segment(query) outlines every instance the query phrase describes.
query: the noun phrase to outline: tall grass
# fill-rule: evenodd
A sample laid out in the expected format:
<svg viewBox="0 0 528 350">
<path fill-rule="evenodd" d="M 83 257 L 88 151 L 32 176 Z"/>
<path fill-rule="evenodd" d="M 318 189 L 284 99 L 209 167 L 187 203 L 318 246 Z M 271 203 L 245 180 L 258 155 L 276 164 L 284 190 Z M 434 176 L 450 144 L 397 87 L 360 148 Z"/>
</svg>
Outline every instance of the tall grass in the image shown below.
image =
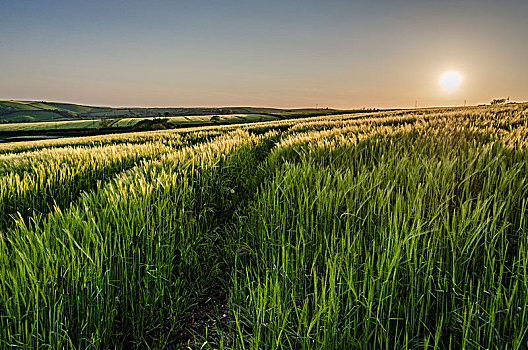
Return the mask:
<svg viewBox="0 0 528 350">
<path fill-rule="evenodd" d="M 184 134 L 173 134 L 169 137 L 155 141 L 140 143 L 120 143 L 100 146 L 81 146 L 77 143 L 72 146 L 56 148 L 46 148 L 36 151 L 0 155 L 0 228 L 10 225 L 13 221 L 13 217 L 17 212 L 23 217 L 48 213 L 56 206 L 63 208 L 72 202 L 84 191 L 90 191 L 119 173 L 145 162 L 162 158 L 186 145 L 191 145 L 214 139 L 222 133 L 214 131 L 201 131 Z"/>
<path fill-rule="evenodd" d="M 124 143 L 129 144 L 143 144 L 152 142 L 167 143 L 183 141 L 189 143 L 201 142 L 205 140 L 211 139 L 224 133 L 223 127 L 205 127 L 197 129 L 185 128 L 173 130 L 142 132 L 122 133 L 92 136 L 68 138 L 63 138 L 22 142 L 16 142 L 0 144 L 0 154 L 11 154 L 34 151 L 45 149 L 53 149 L 65 147 L 94 147 L 120 144 Z"/>
<path fill-rule="evenodd" d="M 180 346 L 240 349 L 523 349 L 528 341 L 528 286 L 527 257 L 528 158 L 526 105 L 506 107 L 403 111 L 321 117 L 252 124 L 242 127 L 203 128 L 198 130 L 114 136 L 97 145 L 83 139 L 20 146 L 0 157 L 0 186 L 5 226 L 0 238 L 0 348 L 168 348 Z M 213 328 L 183 340 L 181 335 L 189 326 L 189 312 L 198 308 L 203 297 L 226 293 L 227 316 Z"/>
<path fill-rule="evenodd" d="M 526 307 L 528 300 L 526 268 L 526 219 L 528 199 L 528 151 L 525 145 L 516 149 L 503 144 L 504 135 L 485 134 L 465 127 L 453 127 L 454 119 L 410 127 L 374 130 L 365 138 L 328 140 L 328 133 L 316 132 L 289 137 L 275 152 L 266 168 L 276 169 L 272 182 L 263 186 L 253 204 L 249 218 L 236 225 L 233 252 L 244 246 L 244 254 L 233 253 L 232 281 L 229 287 L 234 323 L 224 342 L 235 348 L 301 348 L 414 349 L 418 348 L 451 349 L 489 348 L 518 349 L 526 346 L 527 337 Z"/>
<path fill-rule="evenodd" d="M 96 187 L 98 182 L 105 181 L 120 172 L 134 166 L 142 161 L 160 157 L 182 146 L 181 141 L 167 145 L 159 143 L 151 143 L 133 146 L 126 144 L 111 146 L 83 148 L 62 148 L 58 150 L 45 150 L 0 157 L 0 220 L 0 225 L 4 227 L 12 223 L 14 215 L 21 215 L 25 217 L 35 214 L 41 214 L 49 212 L 57 205 L 62 208 L 73 201 L 84 191 L 88 191 Z"/>
<path fill-rule="evenodd" d="M 228 214 L 215 208 L 218 202 L 229 202 L 234 194 L 227 187 L 232 180 L 222 175 L 226 168 L 240 173 L 258 162 L 259 154 L 269 148 L 264 137 L 251 137 L 241 132 L 212 143 L 185 148 L 163 159 L 131 170 L 94 192 L 84 194 L 76 206 L 64 211 L 58 210 L 45 218 L 34 217 L 28 225 L 23 220 L 3 235 L 0 247 L 1 271 L 0 293 L 3 297 L 0 309 L 2 314 L 0 336 L 2 346 L 27 347 L 76 348 L 127 347 L 140 345 L 163 346 L 181 329 L 184 312 L 190 296 L 198 293 L 214 279 L 218 263 L 210 253 L 219 216 Z"/>
</svg>

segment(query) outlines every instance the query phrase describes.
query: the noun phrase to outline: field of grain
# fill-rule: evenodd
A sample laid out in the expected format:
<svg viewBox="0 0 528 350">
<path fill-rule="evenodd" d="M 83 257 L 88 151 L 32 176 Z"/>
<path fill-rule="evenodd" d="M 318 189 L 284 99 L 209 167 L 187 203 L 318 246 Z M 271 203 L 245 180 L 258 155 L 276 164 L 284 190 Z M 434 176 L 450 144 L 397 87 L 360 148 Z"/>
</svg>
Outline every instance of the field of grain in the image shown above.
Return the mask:
<svg viewBox="0 0 528 350">
<path fill-rule="evenodd" d="M 8 144 L 0 145 L 0 348 L 93 349 L 108 348 L 295 349 L 525 349 L 528 339 L 528 104 L 489 107 L 400 111 L 314 117 L 230 125 Z"/>
<path fill-rule="evenodd" d="M 82 129 L 87 130 L 91 129 L 112 128 L 128 128 L 133 127 L 140 122 L 148 120 L 157 120 L 156 116 L 147 118 L 119 118 L 108 120 L 94 119 L 50 122 L 16 123 L 8 123 L 0 124 L 0 132 L 13 132 L 59 130 L 67 130 Z M 255 122 L 276 120 L 280 118 L 274 116 L 261 114 L 241 114 L 239 115 L 228 115 L 216 116 L 212 115 L 196 116 L 180 116 L 168 117 L 162 118 L 170 124 L 183 127 L 189 124 L 193 125 L 200 124 L 206 125 L 211 124 L 225 124 Z"/>
</svg>

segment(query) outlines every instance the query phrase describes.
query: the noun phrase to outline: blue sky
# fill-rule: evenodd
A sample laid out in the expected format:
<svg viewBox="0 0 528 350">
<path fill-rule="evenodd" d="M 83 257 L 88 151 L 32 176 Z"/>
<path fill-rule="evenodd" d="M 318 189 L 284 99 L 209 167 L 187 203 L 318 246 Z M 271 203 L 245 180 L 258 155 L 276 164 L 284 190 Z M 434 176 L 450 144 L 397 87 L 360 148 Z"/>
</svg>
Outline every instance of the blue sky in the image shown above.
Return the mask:
<svg viewBox="0 0 528 350">
<path fill-rule="evenodd" d="M 418 100 L 418 106 L 472 104 L 485 103 L 493 98 L 510 96 L 515 100 L 528 100 L 528 1 L 510 1 L 270 1 L 53 1 L 0 0 L 1 27 L 0 32 L 0 99 L 27 99 L 63 101 L 97 105 L 128 106 L 242 106 L 310 107 L 315 105 L 342 108 L 365 107 L 410 107 Z M 462 83 L 455 91 L 447 92 L 439 85 L 440 76 L 447 70 L 458 70 L 463 78 Z"/>
</svg>

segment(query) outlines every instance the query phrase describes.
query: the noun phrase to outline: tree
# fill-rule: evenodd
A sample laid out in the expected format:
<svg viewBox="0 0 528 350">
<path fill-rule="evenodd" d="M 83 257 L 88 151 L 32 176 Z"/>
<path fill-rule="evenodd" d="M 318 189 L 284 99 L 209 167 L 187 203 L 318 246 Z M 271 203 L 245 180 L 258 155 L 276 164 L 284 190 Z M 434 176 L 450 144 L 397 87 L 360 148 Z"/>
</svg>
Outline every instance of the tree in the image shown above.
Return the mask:
<svg viewBox="0 0 528 350">
<path fill-rule="evenodd" d="M 493 99 L 490 103 L 491 105 L 495 105 L 504 104 L 506 103 L 506 99 L 504 98 L 500 98 L 502 99 Z"/>
</svg>

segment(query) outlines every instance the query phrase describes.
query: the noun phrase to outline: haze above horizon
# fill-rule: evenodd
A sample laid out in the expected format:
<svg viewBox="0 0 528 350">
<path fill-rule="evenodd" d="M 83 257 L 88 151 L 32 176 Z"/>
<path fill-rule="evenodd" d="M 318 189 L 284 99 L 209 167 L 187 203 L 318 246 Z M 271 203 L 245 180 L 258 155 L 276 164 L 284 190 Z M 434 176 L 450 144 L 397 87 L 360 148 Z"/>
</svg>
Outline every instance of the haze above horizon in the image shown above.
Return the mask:
<svg viewBox="0 0 528 350">
<path fill-rule="evenodd" d="M 4 14 L 0 35 L 0 99 L 62 101 L 87 105 L 159 107 L 258 106 L 285 108 L 312 107 L 349 108 L 395 108 L 421 107 L 488 103 L 491 99 L 510 97 L 512 101 L 528 101 L 528 41 L 528 3 L 520 0 L 484 1 L 346 1 L 165 1 L 58 1 L 0 0 L 0 13 Z M 446 88 L 446 72 L 458 72 L 453 88 Z"/>
</svg>

